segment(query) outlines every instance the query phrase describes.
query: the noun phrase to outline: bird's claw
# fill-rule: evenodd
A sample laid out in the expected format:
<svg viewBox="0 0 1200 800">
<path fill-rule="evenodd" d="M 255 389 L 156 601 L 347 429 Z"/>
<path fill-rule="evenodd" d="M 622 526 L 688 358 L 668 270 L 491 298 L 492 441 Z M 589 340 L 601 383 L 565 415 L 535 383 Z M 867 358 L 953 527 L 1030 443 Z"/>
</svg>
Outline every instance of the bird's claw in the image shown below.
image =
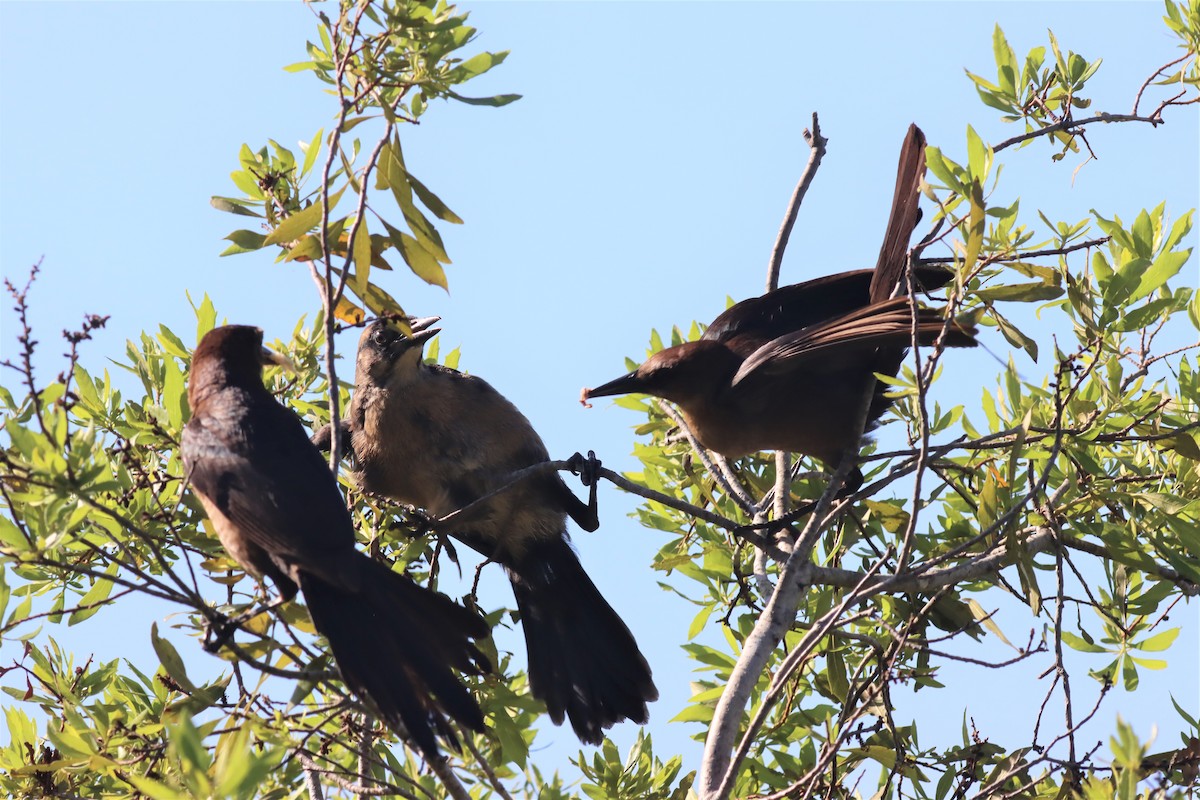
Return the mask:
<svg viewBox="0 0 1200 800">
<path fill-rule="evenodd" d="M 423 510 L 415 507 L 407 508 L 407 520 L 411 526 L 410 533 L 413 538 L 423 537 L 434 530 L 434 526 L 435 518 Z"/>
<path fill-rule="evenodd" d="M 579 476 L 584 486 L 591 486 L 597 481 L 602 462 L 596 456 L 593 450 L 589 450 L 586 458 L 579 452 L 574 453 L 567 461 L 568 469 L 575 475 Z"/>
</svg>

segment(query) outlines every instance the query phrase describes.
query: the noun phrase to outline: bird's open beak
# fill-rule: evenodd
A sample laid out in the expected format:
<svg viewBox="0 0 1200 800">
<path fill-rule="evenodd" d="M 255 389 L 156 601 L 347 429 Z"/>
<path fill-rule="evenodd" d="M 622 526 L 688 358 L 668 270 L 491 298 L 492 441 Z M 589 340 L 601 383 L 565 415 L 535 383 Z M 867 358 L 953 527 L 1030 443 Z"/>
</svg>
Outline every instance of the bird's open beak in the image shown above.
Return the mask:
<svg viewBox="0 0 1200 800">
<path fill-rule="evenodd" d="M 442 319 L 438 316 L 432 316 L 430 317 L 420 318 L 410 317 L 408 321 L 412 332 L 412 343 L 422 344 L 437 335 L 441 329 L 432 326 Z"/>
<path fill-rule="evenodd" d="M 264 364 L 274 364 L 282 367 L 289 372 L 293 373 L 297 372 L 297 368 L 294 362 L 287 356 L 263 347 L 261 351 L 261 358 Z"/>
<path fill-rule="evenodd" d="M 641 392 L 640 379 L 636 372 L 631 372 L 626 375 L 591 389 L 584 388 L 581 393 L 580 402 L 586 407 L 591 407 L 588 400 L 593 397 L 611 396 L 624 394 Z"/>
</svg>

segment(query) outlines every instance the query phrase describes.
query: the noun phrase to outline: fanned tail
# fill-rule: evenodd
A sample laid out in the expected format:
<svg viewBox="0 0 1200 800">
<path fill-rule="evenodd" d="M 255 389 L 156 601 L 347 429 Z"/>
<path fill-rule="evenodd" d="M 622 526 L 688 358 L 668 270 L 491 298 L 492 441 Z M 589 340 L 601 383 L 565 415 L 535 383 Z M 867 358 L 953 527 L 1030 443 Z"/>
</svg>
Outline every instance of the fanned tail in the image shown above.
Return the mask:
<svg viewBox="0 0 1200 800">
<path fill-rule="evenodd" d="M 537 543 L 518 566 L 509 570 L 526 640 L 532 694 L 544 702 L 553 721 L 558 725 L 567 717 L 581 742 L 597 745 L 603 741 L 603 730 L 624 719 L 643 725 L 648 719 L 647 703 L 658 698 L 649 667 L 629 629 L 596 589 L 564 537 Z"/>
<path fill-rule="evenodd" d="M 489 635 L 488 626 L 480 617 L 434 591 L 425 588 L 365 556 L 355 554 L 361 560 L 362 583 L 350 592 L 308 573 L 301 573 L 300 583 L 314 626 L 326 637 L 346 685 L 361 698 L 369 698 L 384 721 L 396 732 L 406 731 L 428 758 L 439 758 L 434 729 L 457 748 L 458 742 L 446 721 L 447 716 L 472 730 L 483 731 L 484 725 L 480 707 L 452 670 L 476 674 L 488 669 L 487 661 L 470 641 Z"/>
</svg>

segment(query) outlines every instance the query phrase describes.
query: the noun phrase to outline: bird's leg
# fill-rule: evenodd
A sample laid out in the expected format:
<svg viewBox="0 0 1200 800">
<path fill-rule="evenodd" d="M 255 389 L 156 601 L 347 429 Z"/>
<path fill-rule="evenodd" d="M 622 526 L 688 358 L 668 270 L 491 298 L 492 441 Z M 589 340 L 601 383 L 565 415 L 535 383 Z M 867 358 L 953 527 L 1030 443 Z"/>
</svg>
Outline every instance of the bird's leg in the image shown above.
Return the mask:
<svg viewBox="0 0 1200 800">
<path fill-rule="evenodd" d="M 411 528 L 407 531 L 411 537 L 422 537 L 434 530 L 434 518 L 422 509 L 406 505 L 405 509 L 407 513 L 408 520 L 411 524 Z"/>
<path fill-rule="evenodd" d="M 431 533 L 436 537 L 438 544 L 456 566 L 460 566 L 456 549 L 447 534 L 434 528 L 436 519 L 423 510 L 415 507 L 405 506 L 409 522 L 413 524 L 411 528 L 402 528 L 404 532 L 414 538 L 423 537 Z"/>
<path fill-rule="evenodd" d="M 735 530 L 736 534 L 743 535 L 747 533 L 765 531 L 770 534 L 783 529 L 800 518 L 809 515 L 815 508 L 818 501 L 807 501 L 797 506 L 793 511 L 779 518 L 740 526 Z M 842 486 L 834 496 L 834 500 L 841 500 L 854 494 L 863 485 L 864 477 L 860 469 L 855 467 L 845 478 Z"/>
<path fill-rule="evenodd" d="M 568 460 L 568 467 L 572 473 L 579 476 L 583 485 L 589 488 L 589 499 L 586 505 L 571 495 L 572 502 L 568 502 L 567 512 L 582 529 L 589 532 L 595 531 L 599 526 L 597 490 L 598 480 L 601 462 L 590 449 L 586 458 L 576 451 Z"/>
<path fill-rule="evenodd" d="M 328 452 L 332 446 L 332 423 L 327 423 L 310 436 L 310 440 L 321 452 Z M 344 419 L 337 422 L 343 446 L 343 456 L 351 459 L 355 459 L 352 443 L 352 428 L 349 419 Z"/>
</svg>

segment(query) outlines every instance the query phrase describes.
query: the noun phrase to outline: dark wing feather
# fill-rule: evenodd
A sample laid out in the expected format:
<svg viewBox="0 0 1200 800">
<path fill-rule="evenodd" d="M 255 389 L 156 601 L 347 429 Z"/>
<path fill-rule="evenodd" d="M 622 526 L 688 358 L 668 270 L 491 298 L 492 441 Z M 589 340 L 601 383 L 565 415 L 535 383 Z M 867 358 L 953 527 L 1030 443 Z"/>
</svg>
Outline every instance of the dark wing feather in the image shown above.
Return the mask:
<svg viewBox="0 0 1200 800">
<path fill-rule="evenodd" d="M 767 341 L 866 305 L 872 270 L 859 270 L 825 276 L 801 283 L 782 287 L 764 295 L 739 302 L 722 313 L 710 324 L 701 339 L 728 342 L 736 337 L 751 335 Z"/>
<path fill-rule="evenodd" d="M 911 342 L 912 320 L 908 297 L 898 297 L 774 340 L 762 346 L 745 360 L 731 382 L 734 387 L 753 379 L 759 379 L 816 367 L 815 372 L 826 372 L 865 350 L 889 344 L 900 352 Z M 943 331 L 942 309 L 921 307 L 918 311 L 918 340 L 923 344 L 930 344 Z M 949 346 L 967 347 L 976 345 L 973 329 L 951 325 L 946 341 Z"/>
<path fill-rule="evenodd" d="M 732 306 L 715 319 L 701 338 L 726 343 L 744 357 L 766 342 L 859 310 L 869 304 L 871 282 L 875 273 L 871 270 L 857 270 L 822 277 L 809 281 L 782 287 L 759 297 L 748 299 Z M 918 283 L 924 290 L 934 290 L 947 284 L 955 273 L 935 265 L 921 265 L 915 271 Z"/>
<path fill-rule="evenodd" d="M 182 453 L 191 483 L 213 503 L 254 544 L 282 560 L 319 564 L 326 554 L 354 549 L 353 528 L 334 478 L 317 449 L 309 441 L 301 422 L 293 413 L 271 400 L 246 406 L 236 419 L 222 416 L 204 416 L 191 419 L 183 432 Z"/>
</svg>

